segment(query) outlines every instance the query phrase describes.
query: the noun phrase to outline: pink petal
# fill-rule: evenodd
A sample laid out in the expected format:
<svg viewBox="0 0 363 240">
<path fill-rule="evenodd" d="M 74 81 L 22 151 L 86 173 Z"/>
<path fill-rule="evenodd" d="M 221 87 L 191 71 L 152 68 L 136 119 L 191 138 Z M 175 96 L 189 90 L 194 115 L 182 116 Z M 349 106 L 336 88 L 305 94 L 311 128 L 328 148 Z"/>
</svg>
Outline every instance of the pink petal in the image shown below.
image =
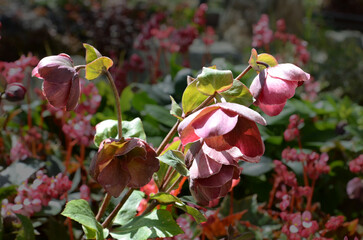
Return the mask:
<svg viewBox="0 0 363 240">
<path fill-rule="evenodd" d="M 74 77 L 74 78 L 71 83 L 71 86 L 69 95 L 68 100 L 66 106 L 66 111 L 71 111 L 75 109 L 78 103 L 80 95 L 80 83 L 79 78 L 77 73 Z"/>
<path fill-rule="evenodd" d="M 263 86 L 265 85 L 266 69 L 265 69 L 262 71 L 255 77 L 250 86 L 249 89 L 254 98 L 256 98 L 257 99 L 259 95 L 262 90 Z"/>
<path fill-rule="evenodd" d="M 220 187 L 222 186 L 233 178 L 233 174 L 235 166 L 229 165 L 223 165 L 221 169 L 218 174 L 213 175 L 207 178 L 198 179 L 198 183 L 202 186 L 207 187 Z"/>
<path fill-rule="evenodd" d="M 286 101 L 280 104 L 266 104 L 259 101 L 256 101 L 255 104 L 257 106 L 265 113 L 270 116 L 275 116 L 279 114 L 280 114 L 284 107 L 286 103 Z"/>
<path fill-rule="evenodd" d="M 237 148 L 235 148 L 230 151 L 216 151 L 215 149 L 211 148 L 206 144 L 204 143 L 202 147 L 202 150 L 206 156 L 207 155 L 210 158 L 217 162 L 221 164 L 228 165 L 234 164 L 235 158 L 237 162 L 237 157 L 241 157 Z"/>
<path fill-rule="evenodd" d="M 210 158 L 206 155 L 204 154 L 202 150 L 197 153 L 195 157 L 192 165 L 190 169 L 190 177 L 193 178 L 206 178 L 218 173 L 222 167 L 222 164 L 219 163 Z"/>
<path fill-rule="evenodd" d="M 258 113 L 250 108 L 247 107 L 239 104 L 226 102 L 224 103 L 219 103 L 212 106 L 218 106 L 224 109 L 229 110 L 235 112 L 239 115 L 250 120 L 258 123 L 262 125 L 266 125 L 267 124 L 265 119 Z"/>
<path fill-rule="evenodd" d="M 202 138 L 206 138 L 210 137 L 223 135 L 231 131 L 235 126 L 237 122 L 238 116 L 236 113 L 229 111 L 225 111 L 221 109 L 217 109 L 217 110 L 209 112 L 209 113 L 197 118 L 191 125 L 195 130 L 196 135 Z"/>
<path fill-rule="evenodd" d="M 270 75 L 271 77 L 280 79 L 286 81 L 295 81 L 297 82 L 302 81 L 306 81 L 310 79 L 310 74 L 309 74 L 305 72 L 300 68 L 293 64 L 289 63 L 284 63 L 286 64 L 279 64 L 273 67 L 268 68 L 267 71 L 267 75 Z"/>
<path fill-rule="evenodd" d="M 261 138 L 260 132 L 255 123 L 244 118 L 240 117 L 236 127 L 233 131 L 225 135 L 225 141 L 229 143 L 230 145 L 238 147 L 243 155 L 247 156 L 247 158 L 254 158 L 262 156 L 264 152 L 264 144 Z"/>
<path fill-rule="evenodd" d="M 286 100 L 291 98 L 294 96 L 296 87 L 298 86 L 298 82 L 292 81 L 285 81 L 277 78 L 273 78 L 268 75 L 267 76 L 266 81 L 264 86 L 258 98 L 259 102 L 261 102 L 267 104 L 280 104 L 286 102 Z"/>
<path fill-rule="evenodd" d="M 194 132 L 194 128 L 192 126 L 193 122 L 200 117 L 218 108 L 214 107 L 206 107 L 192 114 L 187 117 L 179 124 L 178 129 L 179 134 L 181 141 L 184 146 L 189 143 L 197 141 L 197 140 L 201 138 Z"/>
<path fill-rule="evenodd" d="M 71 84 L 71 82 L 60 83 L 56 83 L 45 81 L 44 80 L 42 89 L 44 95 L 51 105 L 58 108 L 62 108 L 66 106 L 67 100 L 69 95 Z"/>
</svg>

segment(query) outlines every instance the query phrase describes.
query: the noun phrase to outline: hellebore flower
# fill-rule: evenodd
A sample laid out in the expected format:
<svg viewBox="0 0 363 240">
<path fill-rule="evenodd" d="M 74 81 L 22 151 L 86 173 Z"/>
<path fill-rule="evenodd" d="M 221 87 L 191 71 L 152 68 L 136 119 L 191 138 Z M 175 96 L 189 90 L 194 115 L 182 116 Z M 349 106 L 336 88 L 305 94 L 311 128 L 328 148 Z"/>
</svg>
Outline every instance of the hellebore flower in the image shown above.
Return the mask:
<svg viewBox="0 0 363 240">
<path fill-rule="evenodd" d="M 56 56 L 50 56 L 43 58 L 33 70 L 32 72 L 32 76 L 35 76 L 44 80 L 42 88 L 44 95 L 48 101 L 51 105 L 57 108 L 64 108 L 68 111 L 74 110 L 77 105 L 80 95 L 80 87 L 79 76 L 77 72 L 74 67 L 72 59 L 66 54 L 63 53 Z"/>
<path fill-rule="evenodd" d="M 239 150 L 235 147 L 229 150 L 223 151 L 217 151 L 209 147 L 200 140 L 196 142 L 191 146 L 186 155 L 186 160 L 187 164 L 191 163 L 190 172 L 190 188 L 192 194 L 199 204 L 207 205 L 214 200 L 225 196 L 231 189 L 233 180 L 239 179 L 239 177 L 241 170 L 235 160 L 237 155 L 239 155 Z"/>
<path fill-rule="evenodd" d="M 235 151 L 238 150 L 239 154 L 238 159 L 250 162 L 258 162 L 263 154 L 264 152 L 264 145 L 259 131 L 257 127 L 256 122 L 263 125 L 267 125 L 265 119 L 255 111 L 242 105 L 233 103 L 219 103 L 204 108 L 192 114 L 184 119 L 178 127 L 178 131 L 183 145 L 203 139 L 207 146 L 217 151 L 224 151 L 236 147 Z"/>
<path fill-rule="evenodd" d="M 92 160 L 90 168 L 90 174 L 111 196 L 118 197 L 126 186 L 133 188 L 141 187 L 147 184 L 151 179 L 154 172 L 158 171 L 159 167 L 159 160 L 156 158 L 157 154 L 145 141 L 137 138 L 129 138 L 124 141 L 118 141 L 111 139 L 107 139 L 102 142 L 97 153 Z"/>
<path fill-rule="evenodd" d="M 26 89 L 21 83 L 12 83 L 8 84 L 4 93 L 4 96 L 6 100 L 13 102 L 23 100 L 27 90 Z"/>
<path fill-rule="evenodd" d="M 267 68 L 263 70 L 260 74 L 256 76 L 252 83 L 250 87 L 250 91 L 256 100 L 254 104 L 260 108 L 263 112 L 270 116 L 275 116 L 279 114 L 283 109 L 285 105 L 287 100 L 293 97 L 295 93 L 295 89 L 306 81 L 310 79 L 310 75 L 298 67 L 292 64 L 287 63 L 285 64 L 279 64 L 273 67 Z"/>
</svg>

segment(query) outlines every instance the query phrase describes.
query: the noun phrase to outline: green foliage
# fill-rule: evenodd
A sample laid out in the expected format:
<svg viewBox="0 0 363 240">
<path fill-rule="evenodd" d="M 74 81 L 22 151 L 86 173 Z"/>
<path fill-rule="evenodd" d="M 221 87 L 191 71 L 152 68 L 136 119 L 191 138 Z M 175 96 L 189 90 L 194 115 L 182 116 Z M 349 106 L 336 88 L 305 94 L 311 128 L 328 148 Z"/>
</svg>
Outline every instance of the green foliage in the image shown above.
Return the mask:
<svg viewBox="0 0 363 240">
<path fill-rule="evenodd" d="M 205 100 L 207 99 L 207 96 L 203 94 L 198 90 L 197 86 L 197 82 L 195 79 L 193 82 L 188 85 L 183 94 L 182 99 L 182 107 L 185 114 L 187 114 L 189 113 L 197 107 Z"/>
<path fill-rule="evenodd" d="M 19 218 L 19 219 L 21 223 L 21 228 L 18 233 L 16 237 L 16 240 L 35 240 L 35 238 L 34 229 L 31 221 L 28 217 L 18 214 L 15 215 Z"/>
<path fill-rule="evenodd" d="M 236 103 L 247 106 L 250 106 L 254 101 L 254 99 L 248 88 L 241 82 L 237 80 L 233 80 L 233 84 L 231 88 L 221 93 L 222 97 L 223 96 L 227 102 L 231 102 Z"/>
<path fill-rule="evenodd" d="M 86 50 L 86 54 L 85 59 L 87 64 L 91 63 L 92 62 L 98 58 L 102 56 L 98 50 L 91 45 L 87 44 L 88 43 L 83 43 L 83 45 Z"/>
<path fill-rule="evenodd" d="M 138 207 L 145 194 L 143 192 L 134 190 L 130 196 L 115 217 L 113 223 L 115 224 L 124 225 L 126 224 L 134 218 L 137 212 Z"/>
<path fill-rule="evenodd" d="M 169 211 L 160 209 L 151 212 L 145 215 L 136 217 L 131 221 L 125 225 L 117 228 L 113 229 L 110 233 L 112 237 L 117 239 L 144 240 L 151 238 L 162 237 L 171 237 L 183 233 L 183 231 L 177 224 Z"/>
<path fill-rule="evenodd" d="M 184 156 L 182 152 L 174 150 L 170 150 L 158 157 L 157 158 L 162 162 L 172 167 L 176 170 L 182 175 L 185 176 L 189 176 L 189 171 L 186 166 L 184 162 Z"/>
<path fill-rule="evenodd" d="M 158 193 L 156 194 L 151 196 L 150 199 L 154 199 L 158 201 L 160 204 L 164 204 L 169 205 L 167 204 L 172 204 L 176 207 L 184 211 L 189 214 L 195 219 L 198 224 L 206 221 L 206 219 L 203 214 L 202 214 L 196 209 L 187 205 L 183 202 L 177 197 L 167 193 Z"/>
<path fill-rule="evenodd" d="M 83 200 L 84 199 L 81 199 L 77 200 L 73 200 L 68 202 L 64 210 L 61 214 L 66 217 L 68 217 L 75 221 L 79 223 L 83 226 L 85 233 L 87 237 L 92 239 L 96 238 L 98 240 L 103 240 L 104 238 L 103 229 L 100 223 L 96 220 L 94 215 L 87 201 Z"/>
</svg>

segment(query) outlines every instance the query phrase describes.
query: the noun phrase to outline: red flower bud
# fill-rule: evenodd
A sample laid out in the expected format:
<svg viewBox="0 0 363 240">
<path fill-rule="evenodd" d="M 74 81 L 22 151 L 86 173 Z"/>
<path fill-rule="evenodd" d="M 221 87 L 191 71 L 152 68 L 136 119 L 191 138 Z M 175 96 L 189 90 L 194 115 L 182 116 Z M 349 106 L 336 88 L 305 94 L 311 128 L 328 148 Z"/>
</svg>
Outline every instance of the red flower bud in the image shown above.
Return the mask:
<svg viewBox="0 0 363 240">
<path fill-rule="evenodd" d="M 4 94 L 6 100 L 13 102 L 23 100 L 26 93 L 26 88 L 20 83 L 11 83 L 9 84 L 8 84 Z"/>
<path fill-rule="evenodd" d="M 68 111 L 74 110 L 76 108 L 80 95 L 80 86 L 79 77 L 74 67 L 72 59 L 66 54 L 63 53 L 56 56 L 50 56 L 43 58 L 33 70 L 32 72 L 32 76 L 35 76 L 44 80 L 42 89 L 44 95 L 51 105 L 57 108 L 64 108 Z"/>
</svg>

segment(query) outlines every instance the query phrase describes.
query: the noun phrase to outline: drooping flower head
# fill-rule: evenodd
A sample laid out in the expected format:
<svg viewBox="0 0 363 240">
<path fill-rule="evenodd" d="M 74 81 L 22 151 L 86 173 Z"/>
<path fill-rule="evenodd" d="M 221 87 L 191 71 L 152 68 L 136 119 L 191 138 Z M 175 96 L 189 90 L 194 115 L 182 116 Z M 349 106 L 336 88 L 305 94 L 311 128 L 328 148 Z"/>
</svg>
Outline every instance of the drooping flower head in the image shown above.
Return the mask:
<svg viewBox="0 0 363 240">
<path fill-rule="evenodd" d="M 90 168 L 90 175 L 111 195 L 115 197 L 119 196 L 125 187 L 137 188 L 146 185 L 151 179 L 154 172 L 158 171 L 159 167 L 159 160 L 156 158 L 157 154 L 145 141 L 137 138 L 128 138 L 123 141 L 119 140 L 107 139 L 102 142 L 97 153 L 92 160 Z"/>
<path fill-rule="evenodd" d="M 190 189 L 192 194 L 199 204 L 203 205 L 207 205 L 212 201 L 225 196 L 231 190 L 232 186 L 233 180 L 238 180 L 242 169 L 238 165 L 236 160 L 239 156 L 239 152 L 237 148 L 224 151 L 217 151 L 209 147 L 200 140 L 192 145 L 188 151 L 186 157 L 186 163 L 191 164 L 190 171 Z"/>
<path fill-rule="evenodd" d="M 283 109 L 285 105 L 287 100 L 293 97 L 295 93 L 295 89 L 306 81 L 310 79 L 310 74 L 306 73 L 301 69 L 293 64 L 287 63 L 285 64 L 279 64 L 273 67 L 266 68 L 257 75 L 253 81 L 250 87 L 250 91 L 256 100 L 254 104 L 260 108 L 263 112 L 270 116 L 274 116 L 279 114 Z"/>
<path fill-rule="evenodd" d="M 183 145 L 203 139 L 207 146 L 217 151 L 224 151 L 236 147 L 240 153 L 238 159 L 250 162 L 258 162 L 263 154 L 264 152 L 264 145 L 259 131 L 255 122 L 266 126 L 266 122 L 262 116 L 253 110 L 240 104 L 230 103 L 219 103 L 204 108 L 192 114 L 183 120 L 179 126 L 178 131 Z"/>
<path fill-rule="evenodd" d="M 42 88 L 44 95 L 48 101 L 51 105 L 57 108 L 64 108 L 68 111 L 74 110 L 77 105 L 80 95 L 80 87 L 79 76 L 77 72 L 74 67 L 73 62 L 69 55 L 63 53 L 56 56 L 50 56 L 43 58 L 33 70 L 31 75 L 40 78 L 44 80 Z"/>
</svg>

